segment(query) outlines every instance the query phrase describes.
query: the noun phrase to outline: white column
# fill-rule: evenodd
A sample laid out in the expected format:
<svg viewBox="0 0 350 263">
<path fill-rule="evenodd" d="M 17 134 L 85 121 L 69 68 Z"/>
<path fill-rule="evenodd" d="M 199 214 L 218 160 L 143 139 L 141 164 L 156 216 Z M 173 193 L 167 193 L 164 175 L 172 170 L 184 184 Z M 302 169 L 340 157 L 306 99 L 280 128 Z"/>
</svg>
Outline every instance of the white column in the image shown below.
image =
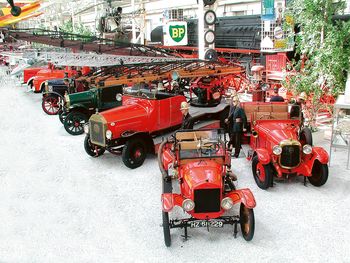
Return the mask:
<svg viewBox="0 0 350 263">
<path fill-rule="evenodd" d="M 205 48 L 204 50 L 205 45 L 204 38 L 204 7 L 203 0 L 198 0 L 198 51 L 199 59 L 204 59 L 205 53 Z"/>
<path fill-rule="evenodd" d="M 136 33 L 135 18 L 133 13 L 132 20 L 132 43 L 135 43 L 136 41 Z M 132 12 L 135 12 L 135 0 L 131 0 Z"/>
</svg>

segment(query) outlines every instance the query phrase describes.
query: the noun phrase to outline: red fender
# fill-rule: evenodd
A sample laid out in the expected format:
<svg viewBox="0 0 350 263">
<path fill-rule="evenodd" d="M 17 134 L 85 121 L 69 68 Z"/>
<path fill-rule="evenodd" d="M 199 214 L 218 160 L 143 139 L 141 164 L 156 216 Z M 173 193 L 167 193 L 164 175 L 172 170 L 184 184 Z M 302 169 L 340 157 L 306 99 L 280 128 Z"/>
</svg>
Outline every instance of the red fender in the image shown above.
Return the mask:
<svg viewBox="0 0 350 263">
<path fill-rule="evenodd" d="M 183 203 L 184 199 L 181 195 L 177 194 L 167 193 L 165 193 L 161 195 L 162 209 L 165 212 L 170 212 L 176 205 L 178 206 L 182 206 L 182 201 Z"/>
<path fill-rule="evenodd" d="M 256 148 L 256 152 L 260 163 L 261 162 L 264 165 L 266 165 L 270 163 L 271 162 L 271 158 L 269 152 L 268 153 L 267 149 L 261 148 L 257 149 Z"/>
<path fill-rule="evenodd" d="M 168 170 L 169 164 L 173 163 L 173 162 L 175 158 L 174 154 L 173 154 L 169 148 L 165 148 L 167 149 L 164 151 L 163 150 L 162 158 L 163 166 L 165 170 Z"/>
<path fill-rule="evenodd" d="M 319 163 L 326 164 L 327 164 L 329 160 L 329 156 L 326 150 L 320 147 L 313 147 L 313 153 L 312 151 L 313 156 L 312 159 L 313 163 L 316 159 L 321 162 Z"/>
<path fill-rule="evenodd" d="M 253 208 L 256 206 L 256 202 L 254 196 L 250 190 L 251 189 L 245 188 L 247 189 L 242 189 L 234 191 L 228 194 L 227 197 L 230 197 L 232 200 L 234 204 L 240 203 L 240 202 L 244 204 L 245 206 L 249 208 Z"/>
</svg>

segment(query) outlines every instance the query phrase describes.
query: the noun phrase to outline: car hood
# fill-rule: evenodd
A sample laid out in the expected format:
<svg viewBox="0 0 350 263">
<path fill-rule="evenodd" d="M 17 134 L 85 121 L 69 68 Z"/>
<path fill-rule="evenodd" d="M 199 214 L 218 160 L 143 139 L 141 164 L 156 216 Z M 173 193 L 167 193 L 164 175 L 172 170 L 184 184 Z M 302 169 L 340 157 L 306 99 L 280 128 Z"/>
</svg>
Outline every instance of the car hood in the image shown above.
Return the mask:
<svg viewBox="0 0 350 263">
<path fill-rule="evenodd" d="M 93 99 L 94 93 L 96 91 L 92 90 L 88 90 L 90 91 L 86 91 L 77 93 L 70 94 L 68 95 L 69 97 L 71 108 L 75 104 L 90 102 Z"/>
<path fill-rule="evenodd" d="M 268 141 L 275 142 L 275 144 L 279 144 L 282 141 L 288 139 L 293 139 L 298 140 L 297 135 L 298 126 L 296 125 L 298 121 L 284 122 L 269 121 L 267 122 L 263 122 L 256 125 L 255 128 L 259 135 L 259 136 L 263 136 L 264 133 Z"/>
<path fill-rule="evenodd" d="M 48 85 L 65 85 L 62 78 L 58 78 L 60 79 L 56 79 L 48 80 Z"/>
<path fill-rule="evenodd" d="M 152 108 L 150 104 L 147 100 L 140 100 L 132 98 L 129 99 L 125 100 L 124 99 L 122 105 L 100 113 L 101 117 L 102 115 L 107 122 L 107 123 L 118 122 L 129 121 L 132 119 L 147 117 L 149 112 Z"/>
<path fill-rule="evenodd" d="M 182 169 L 185 183 L 188 184 L 189 188 L 193 189 L 202 184 L 206 184 L 210 183 L 219 187 L 221 186 L 222 170 L 222 165 L 220 165 L 216 162 L 208 159 L 203 159 L 201 160 L 195 160 L 192 162 L 185 164 Z"/>
</svg>

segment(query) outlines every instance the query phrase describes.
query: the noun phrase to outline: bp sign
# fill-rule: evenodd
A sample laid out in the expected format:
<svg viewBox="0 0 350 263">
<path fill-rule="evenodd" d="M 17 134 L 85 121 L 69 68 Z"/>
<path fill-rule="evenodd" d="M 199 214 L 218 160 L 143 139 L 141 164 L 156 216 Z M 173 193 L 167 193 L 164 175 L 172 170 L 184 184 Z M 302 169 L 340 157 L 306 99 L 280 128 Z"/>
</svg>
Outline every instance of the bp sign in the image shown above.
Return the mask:
<svg viewBox="0 0 350 263">
<path fill-rule="evenodd" d="M 187 45 L 188 41 L 187 34 L 187 22 L 179 21 L 172 21 L 163 26 L 164 44 L 166 46 L 168 46 Z"/>
</svg>

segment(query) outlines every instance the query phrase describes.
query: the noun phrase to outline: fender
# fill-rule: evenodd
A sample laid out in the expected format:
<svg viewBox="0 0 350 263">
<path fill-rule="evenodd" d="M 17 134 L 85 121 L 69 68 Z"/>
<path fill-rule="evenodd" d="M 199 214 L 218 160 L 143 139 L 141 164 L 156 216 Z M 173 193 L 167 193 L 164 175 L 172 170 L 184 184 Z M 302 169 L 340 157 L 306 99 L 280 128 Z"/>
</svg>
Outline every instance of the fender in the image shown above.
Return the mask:
<svg viewBox="0 0 350 263">
<path fill-rule="evenodd" d="M 246 188 L 244 189 L 242 189 L 234 191 L 228 194 L 227 197 L 230 197 L 232 200 L 234 204 L 240 203 L 240 202 L 244 204 L 245 206 L 249 208 L 253 208 L 256 206 L 256 202 L 254 196 L 250 190 L 251 189 Z"/>
<path fill-rule="evenodd" d="M 184 200 L 184 199 L 181 195 L 177 194 L 169 193 L 164 193 L 161 195 L 162 209 L 165 212 L 169 212 L 175 207 L 173 206 L 178 206 L 182 207 L 182 203 Z"/>
<path fill-rule="evenodd" d="M 271 162 L 271 158 L 269 152 L 268 153 L 267 149 L 262 148 L 258 148 L 257 150 L 256 148 L 256 153 L 258 157 L 259 161 L 260 162 L 264 165 L 266 165 L 270 163 Z"/>
<path fill-rule="evenodd" d="M 169 165 L 173 163 L 175 159 L 175 157 L 170 148 L 168 147 L 163 151 L 162 156 L 162 160 L 163 166 L 166 171 L 168 170 Z"/>
<path fill-rule="evenodd" d="M 329 156 L 325 149 L 324 149 L 321 147 L 313 147 L 312 155 L 313 155 L 311 159 L 313 166 L 314 161 L 317 160 L 321 162 L 319 163 L 326 164 L 327 164 L 329 160 Z"/>
<path fill-rule="evenodd" d="M 29 85 L 30 82 L 34 80 L 35 76 L 34 76 L 29 79 L 28 80 L 26 84 Z"/>
<path fill-rule="evenodd" d="M 75 104 L 73 105 L 69 108 L 69 112 L 70 111 L 81 109 L 88 111 L 90 110 L 83 104 Z"/>
<path fill-rule="evenodd" d="M 64 96 L 63 96 L 60 94 L 56 92 L 52 91 L 53 92 L 45 92 L 43 93 L 43 97 L 46 95 L 52 95 L 50 94 L 55 95 L 56 95 L 61 98 L 61 100 L 65 101 L 64 100 Z"/>
</svg>

